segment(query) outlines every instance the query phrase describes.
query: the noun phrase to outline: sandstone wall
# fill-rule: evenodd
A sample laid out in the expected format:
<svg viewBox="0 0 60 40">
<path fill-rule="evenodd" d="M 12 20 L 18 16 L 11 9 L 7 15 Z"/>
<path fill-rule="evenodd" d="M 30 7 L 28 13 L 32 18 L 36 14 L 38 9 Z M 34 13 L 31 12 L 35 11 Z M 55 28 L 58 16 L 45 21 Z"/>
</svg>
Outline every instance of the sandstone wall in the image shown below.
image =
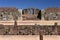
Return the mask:
<svg viewBox="0 0 60 40">
<path fill-rule="evenodd" d="M 46 8 L 45 11 L 44 16 L 45 20 L 60 20 L 60 8 Z"/>
<path fill-rule="evenodd" d="M 34 25 L 24 25 L 16 26 L 16 27 L 12 25 L 0 25 L 0 35 L 39 35 L 41 32 L 42 30 L 44 36 L 45 35 L 60 35 L 60 26 L 57 26 L 57 30 L 58 29 L 56 33 L 55 26 L 46 26 Z"/>
</svg>

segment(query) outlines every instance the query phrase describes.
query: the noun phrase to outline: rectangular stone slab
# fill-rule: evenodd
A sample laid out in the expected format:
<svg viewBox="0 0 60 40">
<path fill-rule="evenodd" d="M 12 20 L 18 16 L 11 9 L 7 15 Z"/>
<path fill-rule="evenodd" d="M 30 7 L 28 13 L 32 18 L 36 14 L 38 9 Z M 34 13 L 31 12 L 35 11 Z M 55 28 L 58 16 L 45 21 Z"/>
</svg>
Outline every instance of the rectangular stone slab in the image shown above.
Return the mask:
<svg viewBox="0 0 60 40">
<path fill-rule="evenodd" d="M 60 40 L 60 35 L 44 35 L 43 38 L 43 40 Z"/>
<path fill-rule="evenodd" d="M 0 40 L 39 40 L 39 35 L 0 35 Z"/>
</svg>

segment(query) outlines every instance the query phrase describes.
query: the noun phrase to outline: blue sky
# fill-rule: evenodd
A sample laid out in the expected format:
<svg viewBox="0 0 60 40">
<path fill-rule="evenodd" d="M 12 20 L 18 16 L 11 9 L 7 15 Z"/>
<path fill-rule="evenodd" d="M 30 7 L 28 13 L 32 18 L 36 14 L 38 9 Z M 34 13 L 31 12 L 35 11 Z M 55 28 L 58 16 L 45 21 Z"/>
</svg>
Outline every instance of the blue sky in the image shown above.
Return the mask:
<svg viewBox="0 0 60 40">
<path fill-rule="evenodd" d="M 15 7 L 24 9 L 25 8 L 31 8 L 31 7 L 35 8 L 44 9 L 48 7 L 60 7 L 60 0 L 0 0 L 0 7 Z"/>
</svg>

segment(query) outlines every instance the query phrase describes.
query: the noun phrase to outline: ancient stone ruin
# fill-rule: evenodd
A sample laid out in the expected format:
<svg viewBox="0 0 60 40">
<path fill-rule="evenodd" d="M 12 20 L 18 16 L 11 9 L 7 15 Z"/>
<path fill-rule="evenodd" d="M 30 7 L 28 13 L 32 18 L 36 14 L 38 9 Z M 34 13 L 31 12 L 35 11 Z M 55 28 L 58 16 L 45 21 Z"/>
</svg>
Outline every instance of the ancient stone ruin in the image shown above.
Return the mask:
<svg viewBox="0 0 60 40">
<path fill-rule="evenodd" d="M 16 23 L 15 25 L 0 25 L 0 35 L 40 35 L 40 34 L 42 32 L 43 35 L 60 35 L 60 29 L 59 30 L 60 26 L 57 25 L 55 24 L 55 25 L 49 25 L 47 26 L 46 24 L 45 26 L 40 26 L 40 25 L 17 25 Z M 56 26 L 55 25 L 56 25 Z"/>
<path fill-rule="evenodd" d="M 60 20 L 60 8 L 46 8 L 45 11 L 44 16 L 45 20 Z"/>
<path fill-rule="evenodd" d="M 11 20 L 9 21 L 16 19 L 18 20 L 19 16 L 20 18 L 20 13 L 19 13 L 17 8 L 12 7 L 8 8 L 10 7 L 3 7 L 1 8 L 0 9 L 0 20 L 7 21 Z"/>
<path fill-rule="evenodd" d="M 23 9 L 22 14 L 23 20 L 36 20 L 41 19 L 41 10 L 34 8 L 26 8 L 28 9 Z"/>
<path fill-rule="evenodd" d="M 39 21 L 37 20 L 41 21 L 43 17 L 45 21 L 46 20 L 59 20 L 60 18 L 59 19 L 60 15 L 59 13 L 60 11 L 59 12 L 60 9 L 56 8 L 48 8 L 43 11 L 40 10 L 35 8 L 30 8 L 24 9 L 23 8 L 22 13 L 19 13 L 22 11 L 18 11 L 18 9 L 16 8 L 9 8 L 3 7 L 5 8 L 0 8 L 0 21 L 11 21 L 11 20 L 15 21 L 14 24 L 15 25 L 6 25 L 0 24 L 0 35 L 40 35 L 41 31 L 43 34 L 44 35 L 60 35 L 60 25 L 56 25 L 58 24 L 56 22 L 55 25 L 47 25 L 49 26 L 45 25 L 40 26 L 42 25 L 17 25 L 17 20 L 21 21 L 19 20 L 22 19 L 22 21 L 27 20 L 33 20 L 31 21 L 35 20 Z M 58 10 L 58 11 L 57 12 L 57 10 Z M 58 14 L 57 15 L 57 13 L 58 13 Z"/>
</svg>

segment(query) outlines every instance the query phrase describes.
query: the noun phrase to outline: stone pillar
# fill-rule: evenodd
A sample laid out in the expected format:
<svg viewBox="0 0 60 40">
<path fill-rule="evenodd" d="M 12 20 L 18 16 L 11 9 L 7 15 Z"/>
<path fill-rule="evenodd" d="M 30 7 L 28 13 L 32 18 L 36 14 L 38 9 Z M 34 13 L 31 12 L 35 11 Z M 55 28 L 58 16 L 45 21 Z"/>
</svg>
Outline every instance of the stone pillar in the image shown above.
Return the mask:
<svg viewBox="0 0 60 40">
<path fill-rule="evenodd" d="M 15 19 L 14 23 L 13 34 L 15 34 L 16 35 L 18 31 L 17 22 Z"/>
<path fill-rule="evenodd" d="M 19 15 L 20 15 L 19 20 L 22 20 L 22 9 L 18 9 Z"/>
<path fill-rule="evenodd" d="M 30 9 L 27 9 L 27 14 L 31 14 L 30 11 Z"/>
<path fill-rule="evenodd" d="M 41 34 L 39 34 L 40 36 L 40 40 L 43 40 L 43 31 L 42 29 L 39 33 Z"/>
<path fill-rule="evenodd" d="M 57 28 L 58 26 L 56 22 L 54 25 L 54 34 L 58 35 L 58 31 Z"/>
<path fill-rule="evenodd" d="M 35 16 L 35 9 L 33 9 L 33 13 Z"/>
<path fill-rule="evenodd" d="M 25 11 L 24 9 L 24 13 L 25 15 Z"/>
<path fill-rule="evenodd" d="M 23 20 L 22 15 L 22 9 L 21 12 L 21 20 Z"/>
<path fill-rule="evenodd" d="M 42 17 L 41 15 L 41 19 L 44 20 L 44 13 L 45 13 L 43 9 L 41 12 Z"/>
</svg>

